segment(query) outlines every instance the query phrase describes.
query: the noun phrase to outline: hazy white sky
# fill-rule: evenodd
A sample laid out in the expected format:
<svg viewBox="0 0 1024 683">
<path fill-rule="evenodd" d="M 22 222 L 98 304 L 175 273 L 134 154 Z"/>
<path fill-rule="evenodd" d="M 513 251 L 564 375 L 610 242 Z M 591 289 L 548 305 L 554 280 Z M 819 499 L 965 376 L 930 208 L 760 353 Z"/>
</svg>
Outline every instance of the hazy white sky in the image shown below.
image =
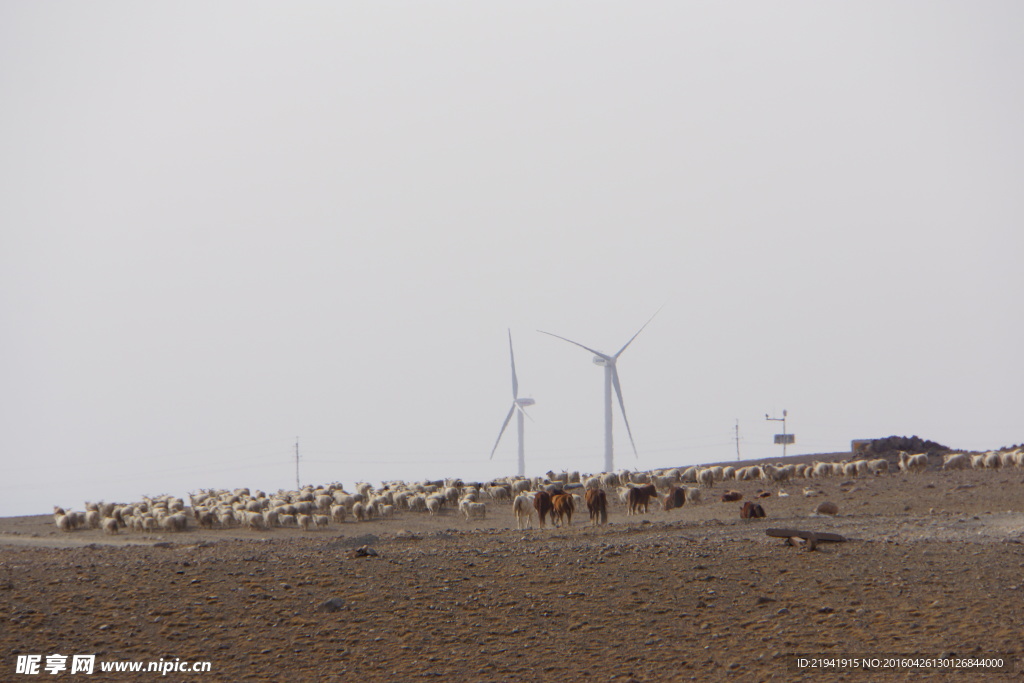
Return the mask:
<svg viewBox="0 0 1024 683">
<path fill-rule="evenodd" d="M 779 455 L 766 414 L 788 409 L 797 452 L 845 451 L 851 439 L 915 434 L 957 447 L 983 450 L 1024 441 L 1024 268 L 1024 5 L 1018 2 L 598 2 L 50 3 L 4 1 L 0 14 L 0 515 L 213 487 L 275 489 L 295 485 L 294 442 L 301 437 L 303 483 L 457 476 L 474 479 L 515 473 L 515 429 L 487 459 L 511 400 L 507 329 L 513 330 L 521 395 L 536 398 L 526 430 L 527 472 L 603 467 L 603 374 L 585 351 L 535 331 L 545 329 L 609 353 L 618 350 L 661 305 L 665 307 L 618 362 L 637 458 L 616 415 L 616 466 L 646 468 L 736 458 L 731 432 L 738 418 L 744 458 Z"/>
</svg>

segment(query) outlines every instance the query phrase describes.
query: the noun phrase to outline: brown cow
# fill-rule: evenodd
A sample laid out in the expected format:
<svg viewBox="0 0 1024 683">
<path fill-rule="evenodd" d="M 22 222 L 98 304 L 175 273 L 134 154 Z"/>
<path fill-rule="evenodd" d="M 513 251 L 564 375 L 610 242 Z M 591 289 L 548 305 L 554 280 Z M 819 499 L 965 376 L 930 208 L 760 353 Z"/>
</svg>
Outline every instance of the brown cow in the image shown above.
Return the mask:
<svg viewBox="0 0 1024 683">
<path fill-rule="evenodd" d="M 761 505 L 750 501 L 743 503 L 740 515 L 742 519 L 748 519 L 765 518 L 766 516 L 765 512 Z"/>
<path fill-rule="evenodd" d="M 585 493 L 585 498 L 590 517 L 591 525 L 598 524 L 603 525 L 607 523 L 607 502 L 605 492 L 601 489 L 590 489 Z"/>
<path fill-rule="evenodd" d="M 685 489 L 673 486 L 664 499 L 663 504 L 663 509 L 666 511 L 681 507 L 686 503 Z"/>
<path fill-rule="evenodd" d="M 634 515 L 639 513 L 641 507 L 645 515 L 648 511 L 648 505 L 651 497 L 656 497 L 657 494 L 655 486 L 649 484 L 644 486 L 630 488 L 627 497 L 628 514 Z"/>
<path fill-rule="evenodd" d="M 544 528 L 547 514 L 552 513 L 552 499 L 550 494 L 545 491 L 538 491 L 535 496 L 533 503 L 538 515 L 540 528 Z"/>
<path fill-rule="evenodd" d="M 742 500 L 743 496 L 742 492 L 730 490 L 725 493 L 721 495 L 721 502 L 734 502 Z"/>
<path fill-rule="evenodd" d="M 553 524 L 560 527 L 563 521 L 563 517 L 567 519 L 567 525 L 571 526 L 572 515 L 575 509 L 575 503 L 571 494 L 563 493 L 558 493 L 551 496 L 552 508 L 551 518 Z"/>
</svg>

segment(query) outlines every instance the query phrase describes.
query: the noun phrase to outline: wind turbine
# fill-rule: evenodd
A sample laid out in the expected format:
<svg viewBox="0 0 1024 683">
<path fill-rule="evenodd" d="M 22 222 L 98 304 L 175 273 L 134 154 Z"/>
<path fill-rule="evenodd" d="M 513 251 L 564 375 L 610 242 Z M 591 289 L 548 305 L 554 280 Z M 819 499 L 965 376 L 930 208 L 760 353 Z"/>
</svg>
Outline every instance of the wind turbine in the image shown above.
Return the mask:
<svg viewBox="0 0 1024 683">
<path fill-rule="evenodd" d="M 597 365 L 604 367 L 605 374 L 604 389 L 605 434 L 605 471 L 610 472 L 614 470 L 612 425 L 613 421 L 612 396 L 612 387 L 616 394 L 631 443 L 636 457 L 638 455 L 626 415 L 616 363 L 619 357 L 651 321 L 657 315 L 657 311 L 624 346 L 615 355 L 608 355 L 579 343 L 549 332 L 538 330 L 543 333 L 563 340 L 580 347 L 594 354 L 593 362 Z"/>
<path fill-rule="evenodd" d="M 518 382 L 515 369 L 514 353 L 512 347 L 511 333 L 509 329 L 509 340 L 512 376 L 512 382 L 513 402 L 500 431 L 490 457 L 492 459 L 502 436 L 512 417 L 513 413 L 517 413 L 518 441 L 518 472 L 519 476 L 525 476 L 524 428 L 524 419 L 525 413 L 524 408 L 536 404 L 533 398 L 518 398 Z"/>
</svg>

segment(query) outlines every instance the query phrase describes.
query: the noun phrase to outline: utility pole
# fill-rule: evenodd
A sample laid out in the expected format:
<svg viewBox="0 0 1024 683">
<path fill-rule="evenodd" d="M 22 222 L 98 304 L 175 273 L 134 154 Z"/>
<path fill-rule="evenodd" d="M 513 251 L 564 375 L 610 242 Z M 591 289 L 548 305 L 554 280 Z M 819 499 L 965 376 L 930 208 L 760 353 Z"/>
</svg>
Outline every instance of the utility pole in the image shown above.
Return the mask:
<svg viewBox="0 0 1024 683">
<path fill-rule="evenodd" d="M 735 428 L 735 437 L 737 461 L 740 461 L 741 458 L 740 453 L 740 447 L 739 422 L 737 417 Z"/>
<path fill-rule="evenodd" d="M 295 452 L 296 478 L 296 491 L 300 490 L 299 461 L 300 460 L 299 447 L 299 437 L 296 437 Z"/>
<path fill-rule="evenodd" d="M 781 421 L 783 424 L 783 429 L 782 434 L 776 434 L 774 437 L 774 443 L 783 445 L 783 457 L 786 458 L 786 448 L 787 444 L 795 443 L 795 435 L 787 434 L 785 424 L 787 416 L 787 411 L 783 409 L 782 418 L 772 418 L 766 413 L 765 418 L 769 421 Z"/>
</svg>

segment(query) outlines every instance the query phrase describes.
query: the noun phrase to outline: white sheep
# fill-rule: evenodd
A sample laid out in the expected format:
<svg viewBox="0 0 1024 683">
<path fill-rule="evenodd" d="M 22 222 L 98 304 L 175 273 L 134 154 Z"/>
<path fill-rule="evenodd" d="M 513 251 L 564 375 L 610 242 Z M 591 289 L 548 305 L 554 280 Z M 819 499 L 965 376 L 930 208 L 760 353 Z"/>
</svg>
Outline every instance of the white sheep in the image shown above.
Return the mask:
<svg viewBox="0 0 1024 683">
<path fill-rule="evenodd" d="M 912 455 L 900 450 L 900 459 L 899 463 L 900 469 L 904 472 L 911 472 L 918 473 L 926 471 L 928 467 L 928 455 L 924 453 Z"/>
<path fill-rule="evenodd" d="M 884 458 L 880 458 L 869 461 L 868 466 L 871 473 L 875 475 L 888 474 L 890 469 L 890 465 L 888 460 Z"/>
<path fill-rule="evenodd" d="M 366 516 L 365 507 L 363 503 L 357 502 L 352 507 L 351 513 L 355 521 L 359 522 L 366 521 Z"/>
<path fill-rule="evenodd" d="M 821 462 L 816 462 L 812 470 L 814 478 L 824 478 L 832 475 L 832 468 L 831 463 Z"/>
<path fill-rule="evenodd" d="M 714 472 L 710 469 L 702 469 L 697 475 L 697 479 L 700 485 L 706 488 L 711 488 L 715 482 Z"/>
<path fill-rule="evenodd" d="M 486 519 L 486 505 L 482 503 L 467 502 L 464 507 L 463 511 L 467 520 L 476 519 Z"/>
<path fill-rule="evenodd" d="M 165 530 L 179 532 L 187 530 L 188 518 L 183 512 L 176 512 L 163 517 L 160 521 L 160 526 Z"/>
<path fill-rule="evenodd" d="M 61 531 L 66 532 L 71 532 L 74 528 L 70 517 L 66 513 L 54 514 L 54 519 L 56 527 Z"/>
<path fill-rule="evenodd" d="M 948 454 L 943 457 L 944 461 L 942 467 L 943 470 L 960 470 L 967 469 L 971 466 L 971 462 L 967 454 Z"/>
<path fill-rule="evenodd" d="M 620 483 L 620 477 L 615 473 L 610 472 L 604 473 L 600 476 L 602 486 L 606 488 L 610 488 L 618 486 Z"/>
<path fill-rule="evenodd" d="M 487 490 L 488 493 L 493 500 L 499 501 L 506 501 L 510 499 L 510 494 L 509 489 L 504 486 L 490 486 Z"/>
</svg>

